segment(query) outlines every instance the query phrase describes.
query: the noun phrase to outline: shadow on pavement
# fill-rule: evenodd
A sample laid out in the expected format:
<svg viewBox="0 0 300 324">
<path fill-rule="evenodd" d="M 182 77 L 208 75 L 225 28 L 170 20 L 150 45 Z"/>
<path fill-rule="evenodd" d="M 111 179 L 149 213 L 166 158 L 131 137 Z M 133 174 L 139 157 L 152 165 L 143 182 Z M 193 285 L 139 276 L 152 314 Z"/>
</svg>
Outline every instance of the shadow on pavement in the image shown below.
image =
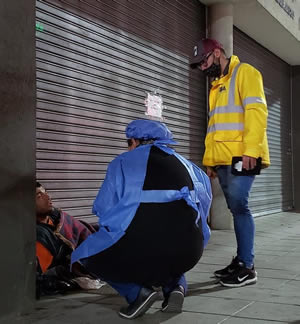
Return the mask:
<svg viewBox="0 0 300 324">
<path fill-rule="evenodd" d="M 187 296 L 192 296 L 199 295 L 207 293 L 218 291 L 231 289 L 228 287 L 224 287 L 219 284 L 219 280 L 218 279 L 214 279 L 214 280 L 198 283 L 193 283 L 188 285 L 188 289 Z"/>
</svg>

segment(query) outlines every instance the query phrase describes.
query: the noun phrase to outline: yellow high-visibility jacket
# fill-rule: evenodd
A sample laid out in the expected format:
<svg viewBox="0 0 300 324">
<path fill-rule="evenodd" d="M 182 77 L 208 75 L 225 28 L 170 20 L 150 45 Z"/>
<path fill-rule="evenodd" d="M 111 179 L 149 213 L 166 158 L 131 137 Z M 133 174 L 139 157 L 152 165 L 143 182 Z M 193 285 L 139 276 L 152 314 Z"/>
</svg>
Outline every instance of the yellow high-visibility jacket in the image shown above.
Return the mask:
<svg viewBox="0 0 300 324">
<path fill-rule="evenodd" d="M 210 107 L 208 129 L 205 141 L 205 151 L 203 161 L 203 165 L 208 166 L 227 165 L 231 165 L 233 156 L 240 156 L 245 155 L 256 158 L 261 157 L 264 167 L 270 165 L 270 161 L 266 131 L 268 114 L 261 73 L 251 65 L 240 62 L 237 56 L 232 56 L 230 61 L 228 73 L 219 79 L 212 82 L 212 86 L 209 97 L 209 105 Z"/>
</svg>

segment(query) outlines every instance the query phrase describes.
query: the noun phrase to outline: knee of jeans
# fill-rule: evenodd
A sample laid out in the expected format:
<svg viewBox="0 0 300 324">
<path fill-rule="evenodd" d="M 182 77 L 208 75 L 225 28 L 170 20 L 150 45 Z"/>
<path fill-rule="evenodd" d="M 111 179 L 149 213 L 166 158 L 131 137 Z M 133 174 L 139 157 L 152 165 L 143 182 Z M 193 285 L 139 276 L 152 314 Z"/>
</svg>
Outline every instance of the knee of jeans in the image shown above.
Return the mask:
<svg viewBox="0 0 300 324">
<path fill-rule="evenodd" d="M 245 214 L 249 212 L 248 203 L 248 201 L 243 199 L 238 199 L 240 200 L 231 200 L 229 204 L 230 211 L 231 211 L 233 215 L 238 214 Z"/>
</svg>

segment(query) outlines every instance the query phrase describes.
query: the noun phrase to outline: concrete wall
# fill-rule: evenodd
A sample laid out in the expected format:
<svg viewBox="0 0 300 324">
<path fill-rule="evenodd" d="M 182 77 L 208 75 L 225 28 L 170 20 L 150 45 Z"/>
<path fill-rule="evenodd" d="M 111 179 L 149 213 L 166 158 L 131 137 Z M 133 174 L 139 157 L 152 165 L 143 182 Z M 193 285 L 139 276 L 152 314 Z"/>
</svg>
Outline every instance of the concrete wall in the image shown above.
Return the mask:
<svg viewBox="0 0 300 324">
<path fill-rule="evenodd" d="M 276 19 L 300 42 L 300 2 L 293 0 L 282 0 L 276 1 L 278 0 L 269 1 L 271 0 L 258 0 L 259 3 Z"/>
<path fill-rule="evenodd" d="M 293 66 L 292 69 L 292 128 L 293 150 L 293 154 L 294 174 L 293 178 L 294 182 L 294 199 L 295 211 L 300 212 L 300 167 L 299 169 L 300 161 L 300 129 L 299 125 L 300 115 L 300 91 L 299 93 L 300 85 L 300 66 Z"/>
<path fill-rule="evenodd" d="M 229 3 L 218 3 L 210 6 L 208 10 L 208 37 L 216 39 L 223 45 L 225 50 L 228 57 L 232 55 L 233 49 L 233 8 L 232 4 L 228 2 Z M 223 192 L 219 183 L 218 178 L 211 180 L 213 199 L 210 212 L 210 225 L 212 229 L 217 230 L 229 229 L 233 229 L 233 218 L 227 206 Z"/>
<path fill-rule="evenodd" d="M 1 114 L 0 123 L 0 216 L 1 239 L 0 250 L 1 259 L 0 274 L 1 278 L 0 301 L 0 323 L 15 323 L 18 315 L 32 310 L 35 298 L 35 201 L 35 78 L 35 0 L 8 0 L 10 1 L 0 1 L 0 110 Z"/>
<path fill-rule="evenodd" d="M 227 57 L 230 57 L 233 53 L 233 5 L 230 3 L 216 3 L 218 4 L 211 5 L 208 9 L 208 33 L 209 37 L 216 39 L 223 45 L 226 53 Z"/>
</svg>

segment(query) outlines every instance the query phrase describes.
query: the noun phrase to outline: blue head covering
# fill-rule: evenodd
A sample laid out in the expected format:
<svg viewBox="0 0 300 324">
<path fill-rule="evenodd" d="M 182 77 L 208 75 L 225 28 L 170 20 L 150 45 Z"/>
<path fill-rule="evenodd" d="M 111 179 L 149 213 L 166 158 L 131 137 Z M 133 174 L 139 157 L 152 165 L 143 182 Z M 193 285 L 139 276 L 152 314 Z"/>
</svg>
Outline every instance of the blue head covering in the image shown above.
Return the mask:
<svg viewBox="0 0 300 324">
<path fill-rule="evenodd" d="M 171 132 L 164 123 L 152 120 L 135 120 L 131 122 L 127 126 L 126 130 L 126 134 L 127 138 L 143 139 L 147 140 L 151 139 L 160 140 L 171 140 L 173 139 L 173 135 Z"/>
</svg>

